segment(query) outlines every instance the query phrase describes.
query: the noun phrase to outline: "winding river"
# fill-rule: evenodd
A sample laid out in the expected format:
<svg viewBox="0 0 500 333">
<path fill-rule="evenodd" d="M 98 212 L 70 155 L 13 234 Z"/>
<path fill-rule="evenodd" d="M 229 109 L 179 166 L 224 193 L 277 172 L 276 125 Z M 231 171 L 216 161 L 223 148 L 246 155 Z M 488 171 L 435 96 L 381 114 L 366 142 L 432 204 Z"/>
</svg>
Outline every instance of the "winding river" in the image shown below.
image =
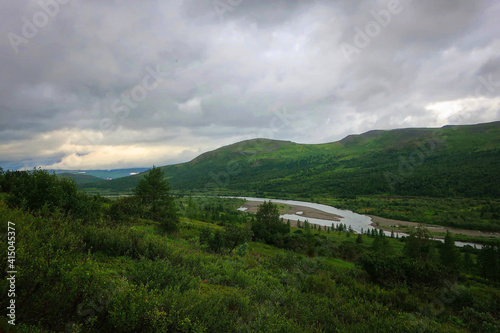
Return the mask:
<svg viewBox="0 0 500 333">
<path fill-rule="evenodd" d="M 254 201 L 258 202 L 271 201 L 274 203 L 303 206 L 334 214 L 341 217 L 340 221 L 335 221 L 311 218 L 306 218 L 300 215 L 290 214 L 280 215 L 284 219 L 304 221 L 306 220 L 312 223 L 325 226 L 337 225 L 341 223 L 351 227 L 355 232 L 360 233 L 363 228 L 363 231 L 375 229 L 372 225 L 372 221 L 371 217 L 353 212 L 348 210 L 343 210 L 330 206 L 322 204 L 291 200 L 247 197 L 230 197 L 235 198 L 244 199 L 248 201 Z M 482 245 L 473 243 L 455 241 L 456 246 L 461 247 L 468 245 L 478 248 L 482 248 Z M 402 233 L 397 233 L 401 236 L 408 236 L 408 234 Z M 384 231 L 386 235 L 390 236 L 390 232 Z M 441 239 L 434 239 L 442 242 L 444 241 Z"/>
</svg>

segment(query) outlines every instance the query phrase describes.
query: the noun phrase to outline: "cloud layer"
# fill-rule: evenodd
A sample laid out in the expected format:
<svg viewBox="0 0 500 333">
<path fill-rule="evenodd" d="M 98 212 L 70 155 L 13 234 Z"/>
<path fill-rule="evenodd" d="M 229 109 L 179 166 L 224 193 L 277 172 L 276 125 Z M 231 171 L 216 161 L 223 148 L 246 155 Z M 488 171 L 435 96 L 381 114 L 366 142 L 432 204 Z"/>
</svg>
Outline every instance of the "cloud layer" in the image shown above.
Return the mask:
<svg viewBox="0 0 500 333">
<path fill-rule="evenodd" d="M 0 10 L 0 165 L 6 168 L 30 168 L 37 165 L 53 168 L 72 169 L 112 168 L 160 165 L 187 161 L 205 151 L 248 138 L 265 137 L 307 143 L 335 141 L 349 134 L 371 130 L 422 126 L 426 127 L 494 121 L 500 118 L 500 35 L 497 21 L 500 16 L 500 3 L 496 1 L 443 0 L 439 1 L 286 1 L 214 0 L 168 1 L 21 0 L 1 2 Z"/>
</svg>

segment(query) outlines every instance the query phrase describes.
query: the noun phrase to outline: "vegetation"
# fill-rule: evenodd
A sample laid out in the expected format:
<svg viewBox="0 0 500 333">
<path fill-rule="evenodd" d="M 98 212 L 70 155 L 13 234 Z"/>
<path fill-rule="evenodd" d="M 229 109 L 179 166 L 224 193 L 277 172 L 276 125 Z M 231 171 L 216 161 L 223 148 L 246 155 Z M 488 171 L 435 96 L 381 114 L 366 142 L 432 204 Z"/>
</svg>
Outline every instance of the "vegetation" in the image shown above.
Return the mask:
<svg viewBox="0 0 500 333">
<path fill-rule="evenodd" d="M 198 197 L 172 198 L 159 172 L 155 167 L 135 191 L 138 195 L 113 200 L 85 195 L 75 192 L 75 184 L 38 170 L 7 176 L 14 186 L 4 187 L 0 202 L 1 232 L 7 233 L 7 220 L 16 224 L 16 326 L 9 325 L 5 316 L 1 318 L 0 330 L 7 332 L 139 332 L 233 332 L 276 331 L 289 332 L 334 331 L 357 332 L 385 331 L 402 332 L 497 332 L 500 324 L 500 284 L 499 245 L 494 245 L 478 250 L 468 247 L 459 250 L 452 245 L 452 236 L 444 244 L 431 241 L 424 230 L 418 229 L 409 238 L 395 239 L 371 230 L 354 237 L 348 227 L 322 228 L 304 222 L 300 228 L 291 228 L 277 217 L 278 207 L 271 202 L 262 205 L 257 215 L 236 211 L 242 200 Z M 172 202 L 178 218 L 176 231 L 165 232 L 160 212 L 173 213 Z M 80 205 L 73 206 L 58 197 L 60 191 L 83 199 Z M 75 208 L 91 204 L 94 218 L 82 219 Z M 0 292 L 5 295 L 10 287 L 5 270 L 0 270 Z M 22 201 L 19 193 L 33 193 L 25 185 L 44 188 L 44 196 L 29 195 Z M 0 246 L 1 260 L 6 264 L 8 244 L 3 236 Z M 271 231 L 262 237 L 254 235 L 258 225 L 266 225 Z M 2 297 L 0 306 L 7 308 L 9 299 Z"/>
<path fill-rule="evenodd" d="M 420 227 L 410 230 L 408 237 L 385 236 L 383 232 L 371 229 L 356 235 L 345 225 L 322 227 L 303 222 L 294 227 L 279 218 L 280 207 L 269 201 L 261 205 L 256 215 L 236 210 L 244 200 L 220 198 L 206 194 L 251 194 L 263 197 L 298 198 L 394 219 L 492 231 L 500 231 L 500 197 L 498 165 L 500 160 L 500 122 L 470 126 L 368 132 L 333 143 L 318 145 L 301 145 L 290 142 L 259 139 L 235 144 L 202 155 L 188 163 L 152 169 L 147 173 L 104 182 L 86 177 L 79 177 L 78 185 L 88 192 L 79 192 L 73 179 L 38 169 L 28 172 L 0 170 L 0 233 L 7 234 L 8 221 L 15 223 L 15 239 L 0 238 L 0 261 L 16 265 L 15 283 L 16 325 L 7 324 L 12 318 L 1 316 L 0 327 L 1 332 L 236 332 L 500 332 L 500 243 L 492 240 L 481 249 L 454 246 L 454 235 L 445 234 L 443 243 L 433 240 L 428 230 Z M 7 295 L 12 288 L 6 269 L 0 271 L 0 293 Z M 121 197 L 105 198 L 90 192 L 129 194 Z M 5 310 L 11 301 L 3 296 L 0 304 Z M 13 245 L 17 253 L 14 260 L 7 256 Z"/>
<path fill-rule="evenodd" d="M 252 225 L 252 229 L 255 239 L 270 244 L 276 244 L 280 243 L 280 238 L 282 238 L 290 233 L 290 229 L 289 225 L 285 224 L 280 217 L 278 206 L 269 201 L 260 205 L 256 217 L 256 221 Z"/>
<path fill-rule="evenodd" d="M 411 196 L 484 198 L 498 198 L 500 193 L 496 185 L 500 180 L 497 168 L 500 158 L 500 122 L 479 125 L 446 127 L 439 129 L 408 129 L 385 131 L 373 131 L 360 135 L 349 136 L 338 142 L 313 145 L 303 145 L 285 141 L 258 139 L 241 142 L 206 153 L 187 163 L 162 167 L 174 190 L 199 194 L 207 192 L 233 193 L 250 192 L 275 195 L 288 194 L 304 197 L 324 195 L 349 197 L 359 195 L 389 194 Z M 84 187 L 90 189 L 113 189 L 121 191 L 131 190 L 143 175 L 136 175 Z"/>
<path fill-rule="evenodd" d="M 361 214 L 369 214 L 386 218 L 398 220 L 441 225 L 458 228 L 491 231 L 500 231 L 500 201 L 497 199 L 464 199 L 388 196 L 359 196 L 355 198 L 318 197 L 315 199 L 321 203 L 344 209 L 348 209 Z"/>
<path fill-rule="evenodd" d="M 173 198 L 170 194 L 170 187 L 167 181 L 163 178 L 163 174 L 162 170 L 153 166 L 153 167 L 138 183 L 134 191 L 135 197 L 136 197 L 146 213 L 144 217 L 160 223 L 161 227 L 166 231 L 173 231 L 177 229 L 179 221 L 177 215 L 175 203 Z"/>
<path fill-rule="evenodd" d="M 500 163 L 500 122 L 466 126 L 450 126 L 439 129 L 406 129 L 386 131 L 373 131 L 360 135 L 349 136 L 338 142 L 314 145 L 304 145 L 291 142 L 261 139 L 245 141 L 206 153 L 187 163 L 161 167 L 172 186 L 173 193 L 195 195 L 251 195 L 261 197 L 324 202 L 335 206 L 385 217 L 410 221 L 489 231 L 500 231 L 500 192 L 498 167 Z M 104 193 L 130 193 L 144 175 L 136 175 L 110 181 L 81 185 L 86 191 Z"/>
</svg>

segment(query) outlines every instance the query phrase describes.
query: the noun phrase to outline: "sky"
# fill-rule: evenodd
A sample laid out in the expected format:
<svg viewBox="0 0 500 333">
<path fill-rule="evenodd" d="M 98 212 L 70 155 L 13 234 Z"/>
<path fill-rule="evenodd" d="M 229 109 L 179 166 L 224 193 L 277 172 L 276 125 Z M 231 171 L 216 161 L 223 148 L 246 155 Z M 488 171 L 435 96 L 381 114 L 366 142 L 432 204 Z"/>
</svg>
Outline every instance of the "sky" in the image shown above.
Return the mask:
<svg viewBox="0 0 500 333">
<path fill-rule="evenodd" d="M 232 0 L 141 1 L 125 0 L 6 0 L 0 2 L 0 165 L 5 169 L 30 169 L 36 166 L 51 169 L 109 169 L 174 164 L 188 161 L 204 152 L 240 141 L 259 137 L 314 144 L 337 141 L 350 134 L 359 134 L 370 130 L 483 123 L 500 120 L 500 1 L 488 0 L 372 0 L 368 1 Z"/>
</svg>

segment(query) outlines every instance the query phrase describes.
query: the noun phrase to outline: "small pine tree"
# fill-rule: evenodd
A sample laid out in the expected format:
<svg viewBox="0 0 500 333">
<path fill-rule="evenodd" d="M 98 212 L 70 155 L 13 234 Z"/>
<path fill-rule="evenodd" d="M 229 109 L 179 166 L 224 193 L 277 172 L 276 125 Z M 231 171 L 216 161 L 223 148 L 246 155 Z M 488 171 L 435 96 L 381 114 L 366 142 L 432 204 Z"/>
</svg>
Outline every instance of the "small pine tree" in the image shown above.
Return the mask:
<svg viewBox="0 0 500 333">
<path fill-rule="evenodd" d="M 470 274 L 472 270 L 473 266 L 473 261 L 469 252 L 466 252 L 464 256 L 464 261 L 463 259 L 464 265 L 464 270 L 466 274 Z"/>
<path fill-rule="evenodd" d="M 454 240 L 448 230 L 445 238 L 444 243 L 440 249 L 441 264 L 446 267 L 450 269 L 453 273 L 457 274 L 459 269 L 460 255 L 459 251 L 455 245 Z"/>
<path fill-rule="evenodd" d="M 360 234 L 358 234 L 356 241 L 357 244 L 362 244 L 363 242 L 362 235 Z"/>
<path fill-rule="evenodd" d="M 221 231 L 219 230 L 217 230 L 211 238 L 208 243 L 209 247 L 212 251 L 216 253 L 220 253 L 221 252 L 224 245 L 224 239 Z"/>
</svg>

